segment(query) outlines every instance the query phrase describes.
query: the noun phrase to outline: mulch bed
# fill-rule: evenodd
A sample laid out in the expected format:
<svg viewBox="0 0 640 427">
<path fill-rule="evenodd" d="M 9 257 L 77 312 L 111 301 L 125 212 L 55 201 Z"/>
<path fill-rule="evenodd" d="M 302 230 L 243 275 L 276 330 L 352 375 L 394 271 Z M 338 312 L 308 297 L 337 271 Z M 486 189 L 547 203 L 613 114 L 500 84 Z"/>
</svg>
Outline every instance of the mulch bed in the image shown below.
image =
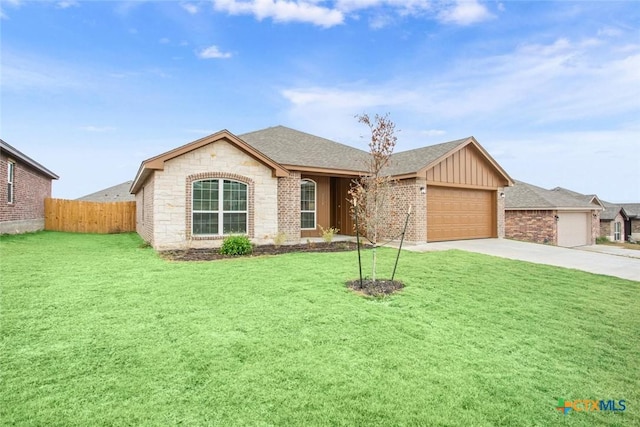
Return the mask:
<svg viewBox="0 0 640 427">
<path fill-rule="evenodd" d="M 392 281 L 387 279 L 376 279 L 375 281 L 370 279 L 362 279 L 362 287 L 359 278 L 351 281 L 347 282 L 347 286 L 351 289 L 357 292 L 370 296 L 380 296 L 389 295 L 405 287 L 402 282 L 396 280 Z"/>
<path fill-rule="evenodd" d="M 323 242 L 317 243 L 313 242 L 311 243 L 291 245 L 281 245 L 276 247 L 275 245 L 260 245 L 254 246 L 252 254 L 247 256 L 279 255 L 288 253 L 305 252 L 331 252 L 352 251 L 357 249 L 356 242 L 349 242 L 341 241 L 327 243 Z M 163 258 L 173 261 L 207 261 L 225 259 L 239 258 L 243 256 L 235 256 L 223 255 L 219 253 L 217 248 L 209 249 L 193 249 L 177 250 L 161 251 L 160 254 Z"/>
</svg>

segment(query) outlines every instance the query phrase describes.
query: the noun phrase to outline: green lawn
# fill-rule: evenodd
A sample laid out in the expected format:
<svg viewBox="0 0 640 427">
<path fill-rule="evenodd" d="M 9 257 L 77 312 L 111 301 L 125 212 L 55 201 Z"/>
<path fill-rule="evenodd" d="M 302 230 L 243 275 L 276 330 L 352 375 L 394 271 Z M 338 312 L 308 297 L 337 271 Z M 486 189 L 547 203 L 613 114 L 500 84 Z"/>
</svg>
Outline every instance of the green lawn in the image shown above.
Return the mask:
<svg viewBox="0 0 640 427">
<path fill-rule="evenodd" d="M 145 425 L 238 425 L 242 426 L 373 425 L 479 425 L 640 425 L 640 283 L 574 271 L 456 251 L 402 254 L 397 275 L 407 286 L 401 293 L 382 299 L 364 298 L 345 289 L 344 282 L 357 276 L 356 253 L 299 254 L 191 263 L 168 262 L 158 257 L 152 249 L 142 248 L 138 235 L 90 235 L 44 232 L 1 238 L 1 360 L 0 424 L 54 426 Z M 571 412 L 566 416 L 554 409 L 560 399 L 626 399 L 626 412 Z M 392 250 L 380 250 L 380 272 L 390 272 L 395 255 Z"/>
</svg>

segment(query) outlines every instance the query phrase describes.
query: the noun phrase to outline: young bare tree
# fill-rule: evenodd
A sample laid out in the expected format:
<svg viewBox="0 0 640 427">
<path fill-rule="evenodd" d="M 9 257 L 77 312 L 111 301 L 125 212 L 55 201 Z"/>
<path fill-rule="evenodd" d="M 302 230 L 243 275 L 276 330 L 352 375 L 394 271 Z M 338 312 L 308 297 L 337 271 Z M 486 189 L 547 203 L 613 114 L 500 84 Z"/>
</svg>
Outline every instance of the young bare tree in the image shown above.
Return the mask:
<svg viewBox="0 0 640 427">
<path fill-rule="evenodd" d="M 354 181 L 350 193 L 353 202 L 352 207 L 353 214 L 358 215 L 358 231 L 368 239 L 372 246 L 372 279 L 375 283 L 376 277 L 377 248 L 384 229 L 388 228 L 389 215 L 391 204 L 391 192 L 392 178 L 385 172 L 396 144 L 395 125 L 390 119 L 388 113 L 383 116 L 375 115 L 374 121 L 366 114 L 356 116 L 359 122 L 368 126 L 371 132 L 371 137 L 369 144 L 370 155 L 366 167 L 367 173 Z"/>
</svg>

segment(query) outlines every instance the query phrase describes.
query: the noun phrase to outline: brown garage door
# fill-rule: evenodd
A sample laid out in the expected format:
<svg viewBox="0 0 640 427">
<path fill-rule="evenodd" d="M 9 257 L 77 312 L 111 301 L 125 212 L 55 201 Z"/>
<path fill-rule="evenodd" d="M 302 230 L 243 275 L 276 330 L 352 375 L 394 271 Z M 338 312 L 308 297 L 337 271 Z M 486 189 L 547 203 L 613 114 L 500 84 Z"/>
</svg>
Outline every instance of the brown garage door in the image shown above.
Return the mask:
<svg viewBox="0 0 640 427">
<path fill-rule="evenodd" d="M 429 186 L 427 193 L 427 241 L 439 241 L 484 238 L 497 237 L 495 191 L 477 190 Z"/>
</svg>

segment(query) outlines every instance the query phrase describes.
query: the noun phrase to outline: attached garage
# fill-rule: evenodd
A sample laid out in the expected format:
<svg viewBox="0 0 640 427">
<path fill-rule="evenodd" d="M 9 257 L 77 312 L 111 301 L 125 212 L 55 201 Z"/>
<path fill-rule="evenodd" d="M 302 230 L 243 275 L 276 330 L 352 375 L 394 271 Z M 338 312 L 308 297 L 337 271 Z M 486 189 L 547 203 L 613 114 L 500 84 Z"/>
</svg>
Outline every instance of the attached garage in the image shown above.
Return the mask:
<svg viewBox="0 0 640 427">
<path fill-rule="evenodd" d="M 496 198 L 496 191 L 434 186 L 428 186 L 427 193 L 427 242 L 454 240 L 488 238 L 497 237 L 496 214 L 497 207 Z"/>
<path fill-rule="evenodd" d="M 558 246 L 567 247 L 583 246 L 590 244 L 591 225 L 590 220 L 591 216 L 590 212 L 558 212 L 557 227 L 557 233 Z"/>
<path fill-rule="evenodd" d="M 594 244 L 599 231 L 599 213 L 603 208 L 596 196 L 588 196 L 558 188 L 549 190 L 516 180 L 514 186 L 505 189 L 505 237 L 513 239 L 560 246 L 565 247 L 573 247 Z"/>
</svg>

